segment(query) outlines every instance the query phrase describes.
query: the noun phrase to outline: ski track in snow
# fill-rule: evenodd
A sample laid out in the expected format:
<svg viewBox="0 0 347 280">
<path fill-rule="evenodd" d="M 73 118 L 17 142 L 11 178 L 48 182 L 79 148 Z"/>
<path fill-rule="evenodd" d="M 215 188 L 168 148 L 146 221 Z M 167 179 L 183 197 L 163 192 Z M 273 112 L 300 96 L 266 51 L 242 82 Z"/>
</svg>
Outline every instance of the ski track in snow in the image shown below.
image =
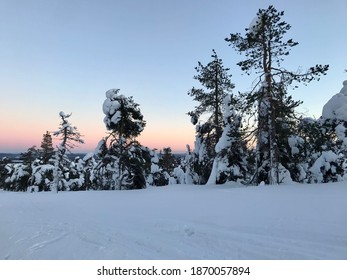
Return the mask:
<svg viewBox="0 0 347 280">
<path fill-rule="evenodd" d="M 58 193 L 0 193 L 0 259 L 347 259 L 347 202 L 347 191 L 343 184 L 330 185 L 233 188 L 210 186 L 206 187 L 188 186 L 173 186 L 134 191 Z"/>
</svg>

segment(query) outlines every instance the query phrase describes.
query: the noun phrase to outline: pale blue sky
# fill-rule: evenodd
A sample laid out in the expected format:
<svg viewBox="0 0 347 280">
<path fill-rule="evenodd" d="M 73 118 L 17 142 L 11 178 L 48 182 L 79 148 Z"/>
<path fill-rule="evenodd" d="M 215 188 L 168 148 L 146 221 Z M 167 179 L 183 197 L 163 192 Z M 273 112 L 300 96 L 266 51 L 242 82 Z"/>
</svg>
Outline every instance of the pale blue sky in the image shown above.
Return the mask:
<svg viewBox="0 0 347 280">
<path fill-rule="evenodd" d="M 271 3 L 279 10 L 285 10 L 284 20 L 293 25 L 287 36 L 299 42 L 283 65 L 294 71 L 300 66 L 304 68 L 318 64 L 330 64 L 330 72 L 319 82 L 313 82 L 307 87 L 301 86 L 294 93 L 294 98 L 304 100 L 301 110 L 319 118 L 323 104 L 341 89 L 343 80 L 347 80 L 347 74 L 343 72 L 347 65 L 347 0 L 316 1 L 312 0 L 270 1 L 260 0 L 171 0 L 84 0 L 0 0 L 0 151 L 22 151 L 33 145 L 39 146 L 44 132 L 54 130 L 58 127 L 60 111 L 72 112 L 71 122 L 85 135 L 86 144 L 78 149 L 85 151 L 93 150 L 99 139 L 105 135 L 102 107 L 106 91 L 111 88 L 120 88 L 122 94 L 134 96 L 134 100 L 139 104 L 147 124 L 140 141 L 145 145 L 159 149 L 169 146 L 176 150 L 184 151 L 185 145 L 194 143 L 194 128 L 186 114 L 195 107 L 187 92 L 196 83 L 193 78 L 198 60 L 205 64 L 210 61 L 211 49 L 215 49 L 232 75 L 235 86 L 235 92 L 249 90 L 255 77 L 245 77 L 235 63 L 242 59 L 224 40 L 230 33 L 241 32 L 249 25 L 259 8 L 267 8 Z"/>
</svg>

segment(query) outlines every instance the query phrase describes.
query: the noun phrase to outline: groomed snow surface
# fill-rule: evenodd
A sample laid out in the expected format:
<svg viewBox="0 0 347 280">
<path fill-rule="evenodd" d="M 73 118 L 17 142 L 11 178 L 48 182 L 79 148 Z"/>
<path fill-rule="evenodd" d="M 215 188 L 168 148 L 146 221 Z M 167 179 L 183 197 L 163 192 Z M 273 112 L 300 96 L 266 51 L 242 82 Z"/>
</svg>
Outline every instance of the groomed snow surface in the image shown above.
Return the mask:
<svg viewBox="0 0 347 280">
<path fill-rule="evenodd" d="M 327 184 L 244 187 L 239 185 L 208 186 L 179 185 L 130 191 L 104 191 L 45 193 L 26 193 L 0 192 L 0 259 L 81 259 L 256 259 L 347 259 L 347 189 L 346 182 Z"/>
</svg>

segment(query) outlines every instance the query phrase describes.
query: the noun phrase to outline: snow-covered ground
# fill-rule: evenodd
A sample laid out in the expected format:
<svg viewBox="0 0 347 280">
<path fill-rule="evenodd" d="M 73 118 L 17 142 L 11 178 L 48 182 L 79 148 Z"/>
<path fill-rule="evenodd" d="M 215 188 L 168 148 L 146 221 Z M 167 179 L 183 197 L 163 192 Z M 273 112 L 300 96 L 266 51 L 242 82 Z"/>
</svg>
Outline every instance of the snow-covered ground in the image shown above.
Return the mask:
<svg viewBox="0 0 347 280">
<path fill-rule="evenodd" d="M 65 192 L 57 193 L 24 193 L 0 192 L 0 259 L 170 259 L 347 259 L 347 184 L 342 182 L 331 184 L 245 187 L 239 186 L 203 186 L 181 185 L 130 191 Z"/>
</svg>

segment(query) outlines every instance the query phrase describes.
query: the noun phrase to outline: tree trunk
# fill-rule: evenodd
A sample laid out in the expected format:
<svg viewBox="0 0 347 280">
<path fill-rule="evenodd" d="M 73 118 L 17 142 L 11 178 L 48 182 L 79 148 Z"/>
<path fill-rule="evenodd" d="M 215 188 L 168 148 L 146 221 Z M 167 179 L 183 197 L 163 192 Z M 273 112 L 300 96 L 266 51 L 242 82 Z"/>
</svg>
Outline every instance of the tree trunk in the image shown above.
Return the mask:
<svg viewBox="0 0 347 280">
<path fill-rule="evenodd" d="M 215 144 L 218 142 L 221 135 L 222 134 L 219 122 L 219 110 L 220 110 L 219 106 L 219 102 L 220 94 L 219 96 L 218 78 L 218 67 L 216 64 L 215 75 L 215 110 L 214 115 L 215 113 L 214 119 L 214 123 L 216 131 L 216 135 Z"/>
<path fill-rule="evenodd" d="M 279 184 L 278 167 L 278 154 L 276 136 L 276 128 L 275 124 L 276 120 L 275 109 L 276 111 L 276 105 L 274 101 L 274 95 L 272 83 L 271 62 L 272 55 L 270 42 L 266 43 L 265 35 L 262 42 L 263 50 L 263 71 L 265 76 L 265 80 L 263 85 L 258 107 L 258 117 L 257 162 L 257 184 L 264 182 L 267 184 Z"/>
</svg>

